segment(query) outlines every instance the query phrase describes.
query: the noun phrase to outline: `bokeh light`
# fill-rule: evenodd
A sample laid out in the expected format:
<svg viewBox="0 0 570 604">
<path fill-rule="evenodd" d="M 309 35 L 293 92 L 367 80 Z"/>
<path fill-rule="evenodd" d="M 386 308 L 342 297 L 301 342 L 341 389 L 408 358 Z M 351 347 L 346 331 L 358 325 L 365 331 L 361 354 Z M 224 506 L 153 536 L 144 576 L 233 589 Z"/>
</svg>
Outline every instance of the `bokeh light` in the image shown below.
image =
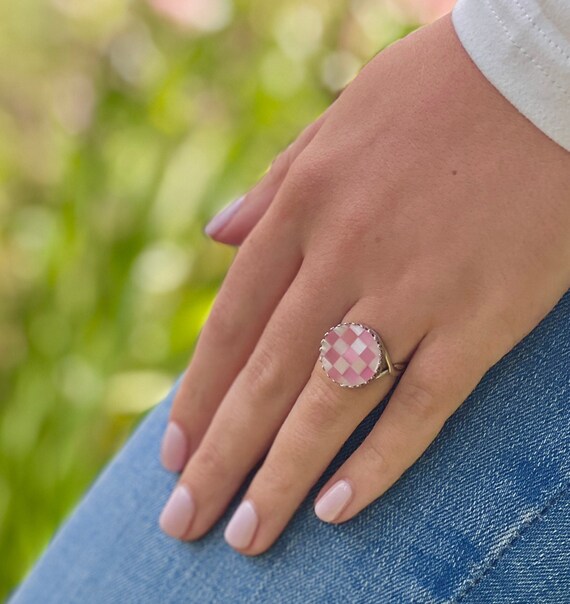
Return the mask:
<svg viewBox="0 0 570 604">
<path fill-rule="evenodd" d="M 210 242 L 201 229 L 214 211 L 253 185 L 274 157 L 309 122 L 318 116 L 357 72 L 381 48 L 449 9 L 450 2 L 398 0 L 149 0 L 141 3 L 122 0 L 20 0 L 0 3 L 0 295 L 0 560 L 0 600 L 16 585 L 95 476 L 124 441 L 143 413 L 163 396 L 185 366 L 218 288 L 235 252 Z"/>
</svg>

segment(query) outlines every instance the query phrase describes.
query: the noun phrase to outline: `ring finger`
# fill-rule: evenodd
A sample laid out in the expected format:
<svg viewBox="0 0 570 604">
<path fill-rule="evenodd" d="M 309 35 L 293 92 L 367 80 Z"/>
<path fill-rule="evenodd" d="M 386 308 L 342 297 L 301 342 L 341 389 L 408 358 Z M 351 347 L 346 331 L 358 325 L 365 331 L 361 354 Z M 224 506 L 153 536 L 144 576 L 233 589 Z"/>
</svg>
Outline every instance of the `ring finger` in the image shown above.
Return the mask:
<svg viewBox="0 0 570 604">
<path fill-rule="evenodd" d="M 385 376 L 360 388 L 342 388 L 327 376 L 317 360 L 307 384 L 280 429 L 267 456 L 226 529 L 225 538 L 233 547 L 246 554 L 257 554 L 267 549 L 280 534 L 304 498 L 350 435 L 371 410 L 387 395 L 394 382 L 393 376 Z M 386 345 L 393 359 L 399 362 L 409 358 L 427 331 L 427 326 L 420 321 L 411 321 L 402 326 L 393 310 L 397 305 L 383 305 L 379 300 L 361 300 L 344 316 L 343 322 L 364 322 L 371 326 L 377 326 L 381 318 Z"/>
</svg>

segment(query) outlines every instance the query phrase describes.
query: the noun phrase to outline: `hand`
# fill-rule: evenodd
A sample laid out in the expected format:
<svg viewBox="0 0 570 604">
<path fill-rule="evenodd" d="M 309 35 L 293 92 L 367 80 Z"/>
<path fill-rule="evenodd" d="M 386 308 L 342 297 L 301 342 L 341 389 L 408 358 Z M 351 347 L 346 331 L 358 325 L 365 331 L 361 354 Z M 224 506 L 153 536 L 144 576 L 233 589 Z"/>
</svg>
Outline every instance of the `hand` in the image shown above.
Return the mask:
<svg viewBox="0 0 570 604">
<path fill-rule="evenodd" d="M 227 541 L 248 556 L 264 552 L 276 540 L 303 499 L 359 423 L 394 386 L 394 378 L 386 376 L 358 389 L 343 389 L 326 377 L 317 358 L 323 332 L 341 321 L 365 322 L 379 331 L 395 361 L 410 361 L 380 418 L 362 444 L 325 484 L 316 500 L 316 514 L 327 522 L 344 523 L 382 495 L 419 457 L 485 373 L 551 310 L 570 285 L 570 154 L 550 140 L 511 106 L 478 71 L 462 48 L 447 16 L 389 47 L 368 64 L 327 113 L 260 208 L 220 290 L 174 402 L 162 456 L 169 469 L 184 472 L 161 517 L 161 527 L 172 536 L 193 541 L 208 532 L 253 467 L 264 458 L 226 530 Z M 228 229 L 252 212 L 255 195 L 247 197 Z"/>
</svg>

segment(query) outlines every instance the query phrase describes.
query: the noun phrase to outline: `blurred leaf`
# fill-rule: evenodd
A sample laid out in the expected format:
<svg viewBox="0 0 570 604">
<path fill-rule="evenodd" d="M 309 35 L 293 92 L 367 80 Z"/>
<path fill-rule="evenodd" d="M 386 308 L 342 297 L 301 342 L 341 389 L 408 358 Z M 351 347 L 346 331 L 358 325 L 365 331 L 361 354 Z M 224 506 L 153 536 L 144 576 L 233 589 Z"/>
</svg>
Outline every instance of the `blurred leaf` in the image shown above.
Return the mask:
<svg viewBox="0 0 570 604">
<path fill-rule="evenodd" d="M 327 107 L 333 96 L 373 53 L 412 28 L 400 12 L 394 11 L 395 0 L 374 2 L 363 0 L 150 0 L 146 3 L 109 0 L 22 0 L 0 4 L 0 286 L 0 560 L 0 600 L 18 583 L 87 486 L 125 439 L 143 411 L 160 399 L 184 368 L 234 251 L 207 240 L 201 229 L 215 210 L 253 185 L 276 154 Z"/>
</svg>

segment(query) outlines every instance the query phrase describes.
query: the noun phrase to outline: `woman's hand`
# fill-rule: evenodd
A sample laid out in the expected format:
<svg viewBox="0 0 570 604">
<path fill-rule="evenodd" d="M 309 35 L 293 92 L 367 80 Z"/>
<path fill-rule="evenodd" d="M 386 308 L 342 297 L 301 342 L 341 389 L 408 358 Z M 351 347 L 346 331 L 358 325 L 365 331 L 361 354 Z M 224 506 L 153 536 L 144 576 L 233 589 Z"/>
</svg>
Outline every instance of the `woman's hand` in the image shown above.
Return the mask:
<svg viewBox="0 0 570 604">
<path fill-rule="evenodd" d="M 258 222 L 243 242 L 221 288 L 175 400 L 163 448 L 163 460 L 170 469 L 184 472 L 160 519 L 163 530 L 175 537 L 193 540 L 205 534 L 219 518 L 249 472 L 267 454 L 226 530 L 226 540 L 244 554 L 257 554 L 269 548 L 353 430 L 395 384 L 389 375 L 358 389 L 343 389 L 327 377 L 318 360 L 320 340 L 327 329 L 343 320 L 366 323 L 380 332 L 394 361 L 410 361 L 380 419 L 361 445 L 328 481 L 317 498 L 316 514 L 327 522 L 346 522 L 385 492 L 415 462 L 488 369 L 529 332 L 550 311 L 570 285 L 570 154 L 546 137 L 511 106 L 478 71 L 458 42 L 448 16 L 389 47 L 371 61 L 293 152 L 263 203 L 255 204 L 256 193 L 249 195 L 226 227 L 224 239 L 238 243 L 239 223 Z"/>
</svg>

